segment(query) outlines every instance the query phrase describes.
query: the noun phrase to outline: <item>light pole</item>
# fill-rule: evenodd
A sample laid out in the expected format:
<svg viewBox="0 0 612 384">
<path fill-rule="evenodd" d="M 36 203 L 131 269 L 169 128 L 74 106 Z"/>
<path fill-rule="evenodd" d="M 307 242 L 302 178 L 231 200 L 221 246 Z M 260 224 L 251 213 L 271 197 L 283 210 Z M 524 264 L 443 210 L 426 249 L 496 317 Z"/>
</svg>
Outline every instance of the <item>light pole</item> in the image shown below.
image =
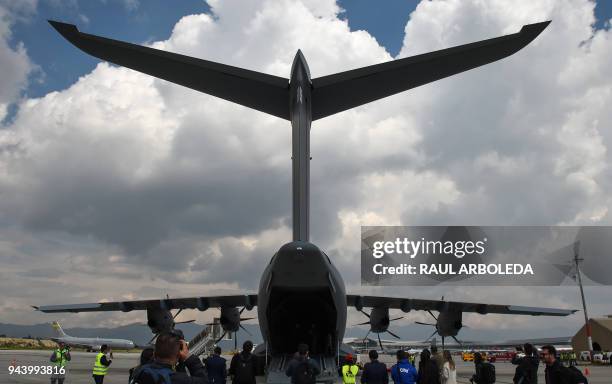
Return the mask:
<svg viewBox="0 0 612 384">
<path fill-rule="evenodd" d="M 576 241 L 574 244 L 574 260 L 576 267 L 576 273 L 581 295 L 582 302 L 584 315 L 585 319 L 585 328 L 587 336 L 587 345 L 591 358 L 591 362 L 593 355 L 593 347 L 591 329 L 588 316 L 587 309 L 582 282 L 580 268 L 579 263 L 585 259 L 579 258 L 579 249 L 580 241 Z"/>
</svg>

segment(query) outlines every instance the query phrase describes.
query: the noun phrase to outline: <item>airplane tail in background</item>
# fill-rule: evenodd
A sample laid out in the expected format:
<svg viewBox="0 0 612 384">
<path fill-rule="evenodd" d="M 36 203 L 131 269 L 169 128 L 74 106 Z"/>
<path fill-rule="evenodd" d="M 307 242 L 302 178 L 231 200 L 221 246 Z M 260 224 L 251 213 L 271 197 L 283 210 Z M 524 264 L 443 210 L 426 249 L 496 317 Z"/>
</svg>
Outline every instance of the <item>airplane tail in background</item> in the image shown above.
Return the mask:
<svg viewBox="0 0 612 384">
<path fill-rule="evenodd" d="M 55 321 L 51 323 L 51 325 L 55 332 L 58 337 L 65 337 L 67 336 L 63 330 L 59 322 Z"/>
</svg>

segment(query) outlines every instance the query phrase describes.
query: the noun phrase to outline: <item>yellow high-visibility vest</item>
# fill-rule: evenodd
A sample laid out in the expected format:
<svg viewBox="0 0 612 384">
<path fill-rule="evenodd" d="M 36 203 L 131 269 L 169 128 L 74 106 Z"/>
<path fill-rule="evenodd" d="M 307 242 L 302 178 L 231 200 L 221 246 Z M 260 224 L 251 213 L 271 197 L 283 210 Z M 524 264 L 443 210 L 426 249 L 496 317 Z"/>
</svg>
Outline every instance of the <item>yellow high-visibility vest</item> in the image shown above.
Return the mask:
<svg viewBox="0 0 612 384">
<path fill-rule="evenodd" d="M 105 354 L 101 352 L 96 355 L 96 357 L 93 369 L 93 375 L 103 376 L 107 374 L 108 370 L 108 366 L 106 366 L 101 363 L 101 358 L 106 355 Z"/>
<path fill-rule="evenodd" d="M 356 377 L 359 369 L 357 365 L 343 365 L 342 368 L 342 375 L 343 383 L 346 384 L 355 384 L 356 380 Z"/>
<path fill-rule="evenodd" d="M 59 367 L 65 367 L 67 361 L 64 354 L 68 353 L 66 349 L 59 350 L 61 349 L 57 349 L 54 351 L 55 355 L 55 362 L 53 362 L 53 364 L 58 366 Z"/>
</svg>

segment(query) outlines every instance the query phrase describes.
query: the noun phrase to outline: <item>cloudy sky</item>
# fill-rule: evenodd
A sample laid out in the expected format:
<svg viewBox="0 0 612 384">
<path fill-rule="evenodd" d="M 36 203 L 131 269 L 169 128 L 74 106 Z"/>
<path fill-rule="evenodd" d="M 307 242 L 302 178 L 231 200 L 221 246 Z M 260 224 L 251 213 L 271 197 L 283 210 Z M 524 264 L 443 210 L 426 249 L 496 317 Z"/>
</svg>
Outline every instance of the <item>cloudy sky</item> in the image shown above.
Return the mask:
<svg viewBox="0 0 612 384">
<path fill-rule="evenodd" d="M 312 241 L 326 251 L 343 274 L 348 291 L 511 304 L 580 308 L 577 287 L 431 288 L 360 288 L 359 235 L 361 225 L 611 225 L 612 173 L 607 147 L 612 146 L 612 54 L 611 9 L 589 1 L 395 1 L 373 9 L 370 3 L 327 0 L 181 1 L 174 9 L 166 9 L 163 1 L 0 0 L 0 287 L 0 322 L 31 324 L 52 320 L 49 315 L 33 312 L 28 305 L 231 293 L 256 290 L 260 274 L 273 253 L 290 238 L 290 127 L 286 121 L 91 58 L 70 45 L 46 24 L 46 18 L 76 23 L 84 31 L 286 77 L 297 49 L 303 50 L 314 77 L 516 32 L 525 24 L 552 19 L 552 23 L 532 44 L 508 59 L 314 122 L 312 129 Z M 564 320 L 472 315 L 463 318 L 472 329 L 539 332 L 551 327 L 572 335 L 582 322 L 580 313 Z M 143 313 L 62 316 L 66 326 L 108 326 L 144 320 Z M 610 315 L 610 287 L 588 287 L 587 292 L 592 316 Z M 411 313 L 402 323 L 429 319 L 423 314 Z M 190 314 L 203 322 L 214 312 Z M 352 310 L 350 319 L 362 319 Z"/>
</svg>

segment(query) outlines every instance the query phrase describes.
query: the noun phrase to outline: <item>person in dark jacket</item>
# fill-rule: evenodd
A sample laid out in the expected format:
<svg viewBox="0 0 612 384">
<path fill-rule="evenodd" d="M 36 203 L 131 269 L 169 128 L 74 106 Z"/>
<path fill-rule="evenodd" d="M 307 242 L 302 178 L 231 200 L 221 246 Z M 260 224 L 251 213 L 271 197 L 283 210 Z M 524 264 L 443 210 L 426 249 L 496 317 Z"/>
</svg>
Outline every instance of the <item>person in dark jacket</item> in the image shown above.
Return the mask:
<svg viewBox="0 0 612 384">
<path fill-rule="evenodd" d="M 221 348 L 217 346 L 214 349 L 214 353 L 205 360 L 204 363 L 205 367 L 206 367 L 210 384 L 225 384 L 226 382 L 227 371 L 226 366 L 226 359 L 221 356 Z"/>
<path fill-rule="evenodd" d="M 140 367 L 146 364 L 151 364 L 154 360 L 154 349 L 152 346 L 148 346 L 142 350 L 140 357 L 140 362 L 138 366 L 134 367 L 129 370 L 129 382 L 131 382 L 133 378 L 133 373 Z"/>
<path fill-rule="evenodd" d="M 572 379 L 572 374 L 557 360 L 556 355 L 556 350 L 554 346 L 550 345 L 542 346 L 542 359 L 546 365 L 545 372 L 545 384 L 571 384 L 573 380 Z"/>
<path fill-rule="evenodd" d="M 298 350 L 293 359 L 289 363 L 287 368 L 285 372 L 286 376 L 291 377 L 291 383 L 296 383 L 296 374 L 300 365 L 305 362 L 307 363 L 310 369 L 314 379 L 320 372 L 320 368 L 316 361 L 309 358 L 309 346 L 306 344 L 298 344 Z"/>
<path fill-rule="evenodd" d="M 513 384 L 537 384 L 537 374 L 539 363 L 539 358 L 537 355 L 537 350 L 534 354 L 534 347 L 529 342 L 523 345 L 523 350 L 526 356 L 518 358 L 517 356 L 513 357 L 511 364 L 517 365 L 513 379 Z"/>
<path fill-rule="evenodd" d="M 418 373 L 419 379 L 418 384 L 440 384 L 440 373 L 437 364 L 431 358 L 431 354 L 428 349 L 424 349 L 420 355 L 419 368 Z"/>
<path fill-rule="evenodd" d="M 370 350 L 369 353 L 370 362 L 365 364 L 363 370 L 361 377 L 361 384 L 388 384 L 388 375 L 387 368 L 385 364 L 378 361 L 378 354 L 376 350 Z"/>
<path fill-rule="evenodd" d="M 474 355 L 475 373 L 470 380 L 472 383 L 479 384 L 491 384 L 492 382 L 487 379 L 485 372 L 485 365 L 490 364 L 482 356 L 478 351 Z"/>
<path fill-rule="evenodd" d="M 408 360 L 404 351 L 398 350 L 396 355 L 397 359 L 397 363 L 391 367 L 391 376 L 395 384 L 411 384 L 420 383 L 420 377 L 416 369 Z"/>
<path fill-rule="evenodd" d="M 229 374 L 232 378 L 232 384 L 256 384 L 256 367 L 255 360 L 252 355 L 253 344 L 249 339 L 243 343 L 243 349 L 241 352 L 234 355 L 230 363 Z"/>
<path fill-rule="evenodd" d="M 440 350 L 439 352 L 437 348 L 434 344 L 432 347 L 431 345 L 431 360 L 435 362 L 438 369 L 441 375 L 443 369 L 444 361 L 443 353 Z"/>
<path fill-rule="evenodd" d="M 205 368 L 197 356 L 189 356 L 188 344 L 176 333 L 171 331 L 159 335 L 156 340 L 153 363 L 142 365 L 133 371 L 133 384 L 157 384 L 161 382 L 166 382 L 169 380 L 171 384 L 208 384 Z M 177 368 L 179 362 L 182 368 Z"/>
</svg>

